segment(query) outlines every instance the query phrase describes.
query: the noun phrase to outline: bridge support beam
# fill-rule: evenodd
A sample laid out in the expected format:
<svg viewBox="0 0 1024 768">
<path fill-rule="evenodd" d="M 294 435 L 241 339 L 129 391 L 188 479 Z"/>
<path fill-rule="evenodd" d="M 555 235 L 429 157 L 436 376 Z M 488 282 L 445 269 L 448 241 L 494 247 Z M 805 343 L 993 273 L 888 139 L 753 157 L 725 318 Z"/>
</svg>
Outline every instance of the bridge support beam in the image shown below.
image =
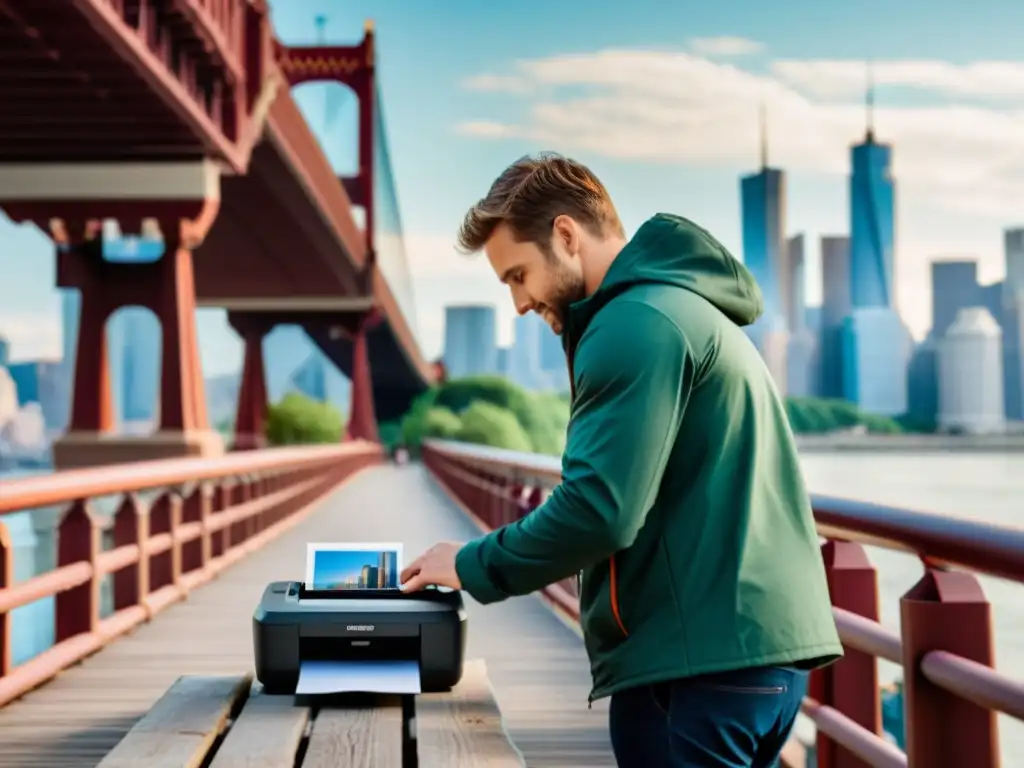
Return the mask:
<svg viewBox="0 0 1024 768">
<path fill-rule="evenodd" d="M 192 257 L 214 223 L 220 207 L 220 168 L 214 163 L 203 160 L 172 163 L 47 163 L 0 164 L 0 207 L 16 222 L 31 222 L 51 236 L 57 247 L 57 286 L 78 289 L 81 299 L 72 411 L 67 433 L 53 445 L 53 459 L 57 469 L 154 459 L 223 453 L 223 440 L 208 424 L 195 321 L 196 300 Z M 118 436 L 111 399 L 105 335 L 106 322 L 115 311 L 128 305 L 148 308 L 160 319 L 163 334 L 158 428 L 151 436 Z M 137 231 L 153 222 L 164 240 L 164 255 L 152 263 L 109 262 L 103 258 L 102 223 L 106 219 L 118 220 L 123 231 Z"/>
<path fill-rule="evenodd" d="M 99 237 L 72 243 L 58 253 L 58 280 L 61 287 L 75 287 L 82 293 L 71 418 L 67 433 L 53 444 L 54 465 L 59 469 L 151 459 L 220 454 L 224 445 L 219 435 L 209 428 L 195 322 L 195 298 L 191 251 L 174 236 L 166 238 L 166 251 L 159 261 L 151 263 L 113 263 L 102 260 L 102 241 Z M 149 308 L 160 319 L 163 334 L 158 429 L 150 436 L 116 436 L 110 389 L 105 330 L 107 319 L 120 308 L 135 305 Z"/>
<path fill-rule="evenodd" d="M 378 320 L 376 314 L 371 312 L 360 317 L 352 334 L 352 342 L 351 403 L 345 437 L 345 441 L 362 440 L 379 442 L 379 433 L 375 410 L 372 376 L 370 366 L 367 333 Z"/>
<path fill-rule="evenodd" d="M 244 356 L 235 421 L 233 450 L 250 450 L 266 447 L 267 443 L 265 432 L 268 407 L 268 400 L 263 352 L 263 340 L 273 327 L 273 321 L 263 319 L 258 315 L 243 315 L 229 313 L 229 322 L 244 340 Z"/>
</svg>

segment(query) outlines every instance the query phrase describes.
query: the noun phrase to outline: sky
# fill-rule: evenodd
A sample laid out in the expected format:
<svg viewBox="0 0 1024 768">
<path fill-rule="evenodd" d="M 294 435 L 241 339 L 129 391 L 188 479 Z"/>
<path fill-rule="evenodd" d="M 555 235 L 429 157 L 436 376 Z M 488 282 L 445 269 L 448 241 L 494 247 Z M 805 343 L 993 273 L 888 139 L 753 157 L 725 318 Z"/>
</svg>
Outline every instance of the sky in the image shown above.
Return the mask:
<svg viewBox="0 0 1024 768">
<path fill-rule="evenodd" d="M 700 222 L 741 259 L 739 177 L 758 166 L 758 105 L 767 108 L 770 164 L 787 170 L 787 233 L 804 233 L 808 243 L 807 300 L 820 302 L 819 236 L 848 233 L 849 146 L 864 138 L 866 64 L 870 59 L 876 85 L 875 129 L 878 140 L 892 144 L 897 191 L 896 284 L 898 308 L 914 335 L 921 338 L 930 326 L 929 262 L 949 258 L 977 258 L 982 281 L 999 280 L 1003 274 L 1002 233 L 1006 227 L 1024 226 L 1024 60 L 1019 43 L 1024 6 L 1007 0 L 822 3 L 818 0 L 732 0 L 714 4 L 677 0 L 632 0 L 628 3 L 449 0 L 429 3 L 416 0 L 278 0 L 272 3 L 277 34 L 284 43 L 315 43 L 315 16 L 326 15 L 328 42 L 357 42 L 365 19 L 374 19 L 378 43 L 378 70 L 409 263 L 414 279 L 417 334 L 428 357 L 441 354 L 444 304 L 483 301 L 499 307 L 500 341 L 509 342 L 513 305 L 482 257 L 456 255 L 452 241 L 463 215 L 506 165 L 525 153 L 556 149 L 590 165 L 610 189 L 629 233 L 659 210 L 678 213 Z M 0 219 L 0 333 L 11 338 L 14 357 L 57 356 L 61 344 L 52 246 L 39 232 Z M 355 169 L 355 99 L 345 92 L 341 118 L 324 130 L 325 87 L 311 83 L 296 89 L 296 97 L 339 173 Z M 240 368 L 242 347 L 220 311 L 203 309 L 198 320 L 204 372 L 211 376 Z"/>
</svg>

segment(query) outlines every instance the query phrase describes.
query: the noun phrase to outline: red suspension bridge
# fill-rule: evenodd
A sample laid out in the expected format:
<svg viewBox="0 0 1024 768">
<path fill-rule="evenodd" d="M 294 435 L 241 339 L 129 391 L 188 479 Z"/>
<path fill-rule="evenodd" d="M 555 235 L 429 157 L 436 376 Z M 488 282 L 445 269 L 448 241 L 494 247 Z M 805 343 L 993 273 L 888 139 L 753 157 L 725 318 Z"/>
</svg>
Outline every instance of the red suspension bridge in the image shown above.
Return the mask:
<svg viewBox="0 0 1024 768">
<path fill-rule="evenodd" d="M 392 419 L 439 376 L 416 342 L 379 93 L 373 27 L 355 45 L 295 47 L 279 43 L 263 0 L 0 0 L 0 206 L 14 221 L 34 223 L 55 242 L 59 284 L 82 292 L 70 430 L 55 446 L 56 474 L 0 483 L 0 765 L 410 765 L 401 714 L 353 721 L 314 707 L 278 707 L 251 688 L 253 609 L 269 580 L 300 578 L 306 540 L 402 540 L 411 552 L 443 538 L 465 538 L 528 514 L 560 479 L 557 460 L 444 442 L 425 445 L 422 463 L 402 468 L 387 464 L 377 438 L 377 419 Z M 1024 720 L 1024 686 L 994 669 L 991 606 L 974 574 L 1024 581 L 1024 532 L 822 497 L 814 503 L 835 613 L 848 655 L 816 675 L 803 712 L 816 726 L 818 767 L 974 768 L 1014 764 L 1000 747 L 997 712 Z M 579 635 L 576 585 L 569 581 L 489 609 L 469 604 L 469 656 L 486 664 L 486 676 L 467 676 L 469 689 L 431 709 L 429 696 L 415 706 L 421 764 L 611 766 L 604 711 L 585 707 L 590 680 Z M 346 443 L 335 447 L 264 449 L 261 440 L 267 400 L 260 340 L 277 323 L 299 323 L 353 383 Z M 110 315 L 128 304 L 149 307 L 163 326 L 160 428 L 147 439 L 114 436 L 103 328 Z M 207 422 L 195 327 L 196 306 L 225 307 L 246 348 L 233 447 L 227 451 Z M 290 87 L 314 80 L 340 81 L 359 97 L 358 173 L 338 179 L 290 93 Z M 880 626 L 878 576 L 863 547 L 893 548 L 920 558 L 922 579 L 900 600 L 900 633 Z M 43 573 L 25 575 L 8 524 L 18 513 L 45 510 L 59 517 L 55 563 Z M 102 258 L 102 222 L 115 218 L 124 231 L 158 227 L 166 249 L 152 264 L 111 263 Z M 878 681 L 878 659 L 903 666 L 903 749 L 884 736 Z M 52 613 L 53 643 L 29 656 L 14 653 L 20 611 L 39 604 Z M 786 764 L 805 765 L 795 743 Z M 190 691 L 196 706 L 172 706 Z"/>
</svg>

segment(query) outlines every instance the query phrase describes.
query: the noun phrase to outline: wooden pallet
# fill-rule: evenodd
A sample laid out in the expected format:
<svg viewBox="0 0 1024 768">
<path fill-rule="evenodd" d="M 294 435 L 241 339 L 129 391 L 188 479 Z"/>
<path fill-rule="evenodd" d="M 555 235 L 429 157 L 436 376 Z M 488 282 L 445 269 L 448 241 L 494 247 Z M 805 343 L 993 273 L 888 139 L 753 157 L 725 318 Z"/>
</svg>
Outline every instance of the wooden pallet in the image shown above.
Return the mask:
<svg viewBox="0 0 1024 768">
<path fill-rule="evenodd" d="M 244 768 L 469 768 L 520 768 L 524 759 L 508 738 L 482 661 L 466 662 L 463 678 L 451 692 L 410 697 L 368 697 L 340 699 L 329 704 L 300 702 L 297 697 L 265 695 L 250 676 L 182 676 L 99 764 L 98 768 Z"/>
</svg>

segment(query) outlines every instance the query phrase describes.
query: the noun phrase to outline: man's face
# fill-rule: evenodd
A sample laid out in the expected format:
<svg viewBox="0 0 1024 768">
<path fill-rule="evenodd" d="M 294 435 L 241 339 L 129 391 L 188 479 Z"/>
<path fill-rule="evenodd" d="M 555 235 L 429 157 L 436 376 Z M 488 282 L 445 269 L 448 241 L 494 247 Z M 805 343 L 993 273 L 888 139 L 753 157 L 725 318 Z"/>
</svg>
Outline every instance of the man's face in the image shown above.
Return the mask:
<svg viewBox="0 0 1024 768">
<path fill-rule="evenodd" d="M 500 225 L 485 246 L 487 258 L 500 280 L 509 287 L 516 310 L 521 316 L 532 310 L 544 319 L 557 335 L 562 333 L 569 305 L 585 297 L 585 286 L 579 259 L 569 255 L 564 240 L 556 236 L 552 238 L 552 255 L 545 254 L 535 243 L 517 243 L 506 225 Z"/>
</svg>

